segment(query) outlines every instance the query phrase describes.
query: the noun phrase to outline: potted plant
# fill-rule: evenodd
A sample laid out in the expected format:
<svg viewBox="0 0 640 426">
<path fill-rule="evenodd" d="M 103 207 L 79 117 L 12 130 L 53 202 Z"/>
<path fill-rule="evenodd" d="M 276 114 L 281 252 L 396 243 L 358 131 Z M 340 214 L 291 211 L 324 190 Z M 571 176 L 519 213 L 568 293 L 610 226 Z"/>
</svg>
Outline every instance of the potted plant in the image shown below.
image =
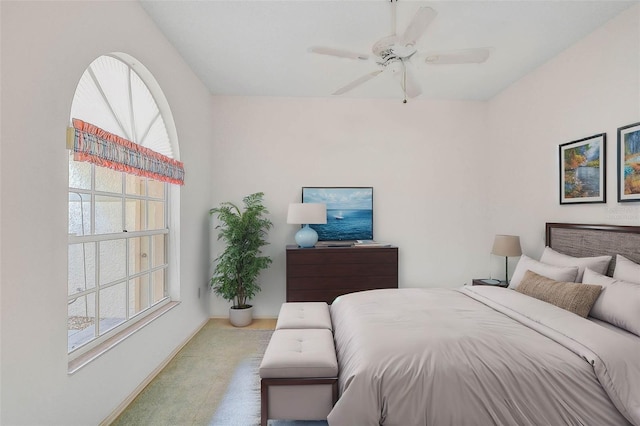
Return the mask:
<svg viewBox="0 0 640 426">
<path fill-rule="evenodd" d="M 270 212 L 262 205 L 264 193 L 259 192 L 243 197 L 244 211 L 231 202 L 222 202 L 219 207 L 210 210 L 210 215 L 216 215 L 220 223 L 215 228 L 219 230 L 218 239 L 225 242 L 226 248 L 215 260 L 216 264 L 210 285 L 216 294 L 233 303 L 229 313 L 230 322 L 235 326 L 240 327 L 248 325 L 252 322 L 252 306 L 246 302 L 261 290 L 257 279 L 261 271 L 269 266 L 272 262 L 270 257 L 261 255 L 261 247 L 268 244 L 265 239 L 267 232 L 274 224 L 265 216 Z"/>
</svg>

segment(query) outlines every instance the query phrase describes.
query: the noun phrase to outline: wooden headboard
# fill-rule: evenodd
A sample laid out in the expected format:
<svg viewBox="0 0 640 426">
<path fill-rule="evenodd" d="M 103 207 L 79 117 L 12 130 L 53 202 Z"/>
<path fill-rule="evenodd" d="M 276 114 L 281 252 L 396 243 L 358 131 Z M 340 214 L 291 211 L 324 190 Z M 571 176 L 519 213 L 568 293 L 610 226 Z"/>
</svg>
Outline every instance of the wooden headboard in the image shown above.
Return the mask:
<svg viewBox="0 0 640 426">
<path fill-rule="evenodd" d="M 611 276 L 615 267 L 616 254 L 619 254 L 635 262 L 640 264 L 640 226 L 595 225 L 583 224 L 553 223 L 546 223 L 546 245 L 562 253 L 577 257 L 586 257 L 604 255 L 612 255 L 612 260 L 607 275 Z"/>
</svg>

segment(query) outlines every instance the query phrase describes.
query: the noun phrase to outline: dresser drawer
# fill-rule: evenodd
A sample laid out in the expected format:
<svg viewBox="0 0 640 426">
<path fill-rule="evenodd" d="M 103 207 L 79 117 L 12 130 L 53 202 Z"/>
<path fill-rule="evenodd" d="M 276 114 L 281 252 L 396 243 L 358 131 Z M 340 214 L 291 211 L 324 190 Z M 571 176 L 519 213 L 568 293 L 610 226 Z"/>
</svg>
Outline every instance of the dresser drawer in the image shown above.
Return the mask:
<svg viewBox="0 0 640 426">
<path fill-rule="evenodd" d="M 358 291 L 398 287 L 398 247 L 357 248 L 307 248 L 303 249 L 296 246 L 288 246 L 286 254 L 287 276 L 287 301 L 325 301 L 329 304 L 339 295 Z"/>
</svg>

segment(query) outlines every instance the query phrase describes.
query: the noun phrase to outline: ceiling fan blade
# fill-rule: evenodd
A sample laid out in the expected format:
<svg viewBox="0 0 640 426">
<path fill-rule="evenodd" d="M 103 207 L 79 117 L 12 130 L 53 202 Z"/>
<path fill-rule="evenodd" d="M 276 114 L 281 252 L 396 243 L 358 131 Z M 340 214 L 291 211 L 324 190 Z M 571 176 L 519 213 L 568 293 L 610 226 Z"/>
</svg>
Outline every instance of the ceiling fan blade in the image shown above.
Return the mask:
<svg viewBox="0 0 640 426">
<path fill-rule="evenodd" d="M 414 16 L 411 22 L 405 31 L 401 38 L 403 45 L 414 45 L 418 39 L 422 36 L 430 24 L 437 15 L 437 12 L 433 9 L 429 7 L 420 7 Z"/>
<path fill-rule="evenodd" d="M 345 58 L 361 60 L 368 60 L 369 56 L 368 54 L 362 54 L 341 49 L 319 46 L 315 46 L 308 49 L 310 52 L 318 54 L 333 56 Z"/>
<path fill-rule="evenodd" d="M 408 98 L 414 98 L 418 96 L 422 93 L 421 87 L 414 74 L 412 69 L 405 65 L 405 93 Z"/>
<path fill-rule="evenodd" d="M 404 102 L 408 98 L 414 98 L 422 94 L 421 86 L 416 78 L 410 62 L 406 61 L 399 61 L 395 63 L 398 65 L 391 68 L 387 68 L 392 74 L 394 79 L 399 82 L 399 83 L 404 95 Z"/>
<path fill-rule="evenodd" d="M 345 93 L 366 82 L 372 79 L 384 71 L 385 70 L 376 70 L 376 71 L 366 74 L 334 92 L 333 95 L 340 95 Z"/>
<path fill-rule="evenodd" d="M 465 49 L 439 53 L 428 53 L 424 61 L 428 64 L 454 64 L 477 63 L 483 63 L 490 57 L 490 48 L 471 48 L 469 49 Z"/>
</svg>

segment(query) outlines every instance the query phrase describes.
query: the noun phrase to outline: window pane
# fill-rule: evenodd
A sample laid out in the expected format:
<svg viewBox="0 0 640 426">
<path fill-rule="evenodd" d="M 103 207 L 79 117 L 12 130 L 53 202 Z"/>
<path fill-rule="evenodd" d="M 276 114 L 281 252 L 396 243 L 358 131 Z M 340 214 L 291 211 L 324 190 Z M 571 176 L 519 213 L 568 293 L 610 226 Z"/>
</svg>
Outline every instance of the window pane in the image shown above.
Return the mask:
<svg viewBox="0 0 640 426">
<path fill-rule="evenodd" d="M 154 201 L 148 201 L 148 224 L 147 229 L 151 230 L 156 229 L 161 229 L 165 228 L 164 207 L 164 202 Z"/>
<path fill-rule="evenodd" d="M 123 231 L 122 220 L 122 199 L 118 197 L 102 196 L 95 196 L 95 233 L 99 234 L 121 232 Z"/>
<path fill-rule="evenodd" d="M 113 193 L 122 194 L 122 182 L 123 172 L 118 171 L 103 167 L 95 166 L 95 187 L 96 191 L 113 192 Z"/>
<path fill-rule="evenodd" d="M 69 234 L 81 236 L 91 234 L 91 195 L 74 192 L 69 192 L 68 222 L 69 226 L 68 230 Z"/>
<path fill-rule="evenodd" d="M 133 279 L 129 281 L 129 316 L 131 317 L 144 310 L 150 306 L 149 301 L 150 300 L 149 275 L 145 275 Z"/>
<path fill-rule="evenodd" d="M 155 267 L 164 265 L 166 262 L 166 255 L 165 257 L 166 249 L 166 235 L 162 234 L 163 235 L 156 235 L 152 236 L 152 251 L 153 255 L 152 266 Z"/>
<path fill-rule="evenodd" d="M 147 146 L 143 137 L 147 131 L 149 125 L 155 121 L 162 121 L 158 106 L 146 85 L 134 70 L 130 76 L 131 98 L 135 114 L 133 115 L 134 123 L 134 127 L 136 130 L 136 142 L 145 146 Z"/>
<path fill-rule="evenodd" d="M 120 240 L 105 241 L 99 242 L 100 266 L 100 285 L 104 284 L 125 278 L 126 270 L 126 239 L 118 239 Z"/>
<path fill-rule="evenodd" d="M 130 174 L 126 174 L 126 194 L 141 195 L 143 196 L 146 195 L 145 187 L 145 183 L 146 179 L 142 177 Z"/>
<path fill-rule="evenodd" d="M 166 184 L 160 181 L 155 180 L 151 179 L 148 179 L 148 185 L 149 197 L 164 199 L 165 197 L 165 186 Z"/>
<path fill-rule="evenodd" d="M 165 275 L 165 269 L 161 269 L 152 273 L 153 290 L 152 299 L 152 305 L 160 301 L 165 297 L 167 292 L 166 290 Z"/>
<path fill-rule="evenodd" d="M 95 243 L 85 243 L 83 244 L 73 244 L 68 246 L 68 296 L 95 287 Z"/>
<path fill-rule="evenodd" d="M 91 189 L 91 163 L 78 161 L 73 160 L 73 154 L 74 153 L 70 152 L 69 163 L 69 188 L 87 189 Z"/>
<path fill-rule="evenodd" d="M 126 320 L 126 283 L 123 282 L 100 291 L 100 299 L 99 308 L 100 312 L 99 333 L 101 335 L 120 324 Z"/>
<path fill-rule="evenodd" d="M 149 269 L 149 249 L 150 237 L 142 237 L 138 238 L 133 238 L 129 239 L 129 274 L 132 275 Z"/>
<path fill-rule="evenodd" d="M 91 123 L 107 131 L 118 134 L 120 128 L 118 123 L 110 111 L 110 106 L 105 102 L 100 90 L 99 90 L 88 69 L 83 74 L 76 89 L 71 109 L 71 117 L 79 118 L 86 122 Z M 95 61 L 99 61 L 105 57 L 101 57 Z"/>
<path fill-rule="evenodd" d="M 108 101 L 119 122 L 124 129 L 125 134 L 119 127 L 115 130 L 104 129 L 113 132 L 127 139 L 131 139 L 131 106 L 129 100 L 129 69 L 128 65 L 116 59 L 105 56 L 101 56 L 94 61 L 90 66 Z"/>
<path fill-rule="evenodd" d="M 145 229 L 144 221 L 146 216 L 145 211 L 146 202 L 144 200 L 140 200 L 127 198 L 125 199 L 126 209 L 125 225 L 128 232 L 136 231 L 140 231 Z"/>
<path fill-rule="evenodd" d="M 167 131 L 164 123 L 160 120 L 156 120 L 152 125 L 147 135 L 142 143 L 144 146 L 169 157 L 174 158 Z"/>
<path fill-rule="evenodd" d="M 91 293 L 68 301 L 68 350 L 69 352 L 95 338 L 95 293 Z"/>
</svg>

